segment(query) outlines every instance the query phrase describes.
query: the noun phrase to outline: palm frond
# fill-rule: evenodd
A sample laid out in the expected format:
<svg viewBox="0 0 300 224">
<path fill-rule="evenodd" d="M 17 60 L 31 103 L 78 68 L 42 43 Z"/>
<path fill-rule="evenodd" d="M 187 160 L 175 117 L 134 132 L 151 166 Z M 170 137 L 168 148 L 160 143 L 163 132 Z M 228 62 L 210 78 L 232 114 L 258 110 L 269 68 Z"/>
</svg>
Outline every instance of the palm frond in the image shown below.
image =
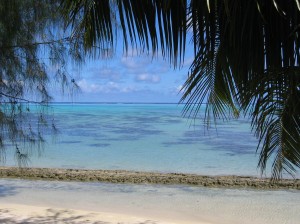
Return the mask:
<svg viewBox="0 0 300 224">
<path fill-rule="evenodd" d="M 186 100 L 185 113 L 195 117 L 202 103 L 207 102 L 206 111 L 206 119 L 213 118 L 226 118 L 228 111 L 234 112 L 238 108 L 252 117 L 252 127 L 261 147 L 260 158 L 258 166 L 264 171 L 269 160 L 273 158 L 272 177 L 277 180 L 284 171 L 293 174 L 296 167 L 300 167 L 299 146 L 300 140 L 298 127 L 299 113 L 297 107 L 300 102 L 298 97 L 299 91 L 299 36 L 297 28 L 299 23 L 300 13 L 294 1 L 239 1 L 229 0 L 227 1 L 210 1 L 209 10 L 205 5 L 206 1 L 192 1 L 189 12 L 188 27 L 193 30 L 193 39 L 196 56 L 188 78 L 184 86 L 184 93 L 182 101 Z"/>
<path fill-rule="evenodd" d="M 118 0 L 114 1 L 102 0 L 62 0 L 62 6 L 65 10 L 68 23 L 73 25 L 75 35 L 85 35 L 84 44 L 87 50 L 96 44 L 113 46 L 115 34 L 112 22 L 113 17 L 118 25 L 119 23 L 123 33 L 124 47 L 126 52 L 130 46 L 154 53 L 159 50 L 175 65 L 182 62 L 184 58 L 187 31 L 192 32 L 192 41 L 194 45 L 195 58 L 190 68 L 189 74 L 183 88 L 183 95 L 181 102 L 186 103 L 183 114 L 196 118 L 202 104 L 207 102 L 206 113 L 206 120 L 209 125 L 211 119 L 228 119 L 229 115 L 238 116 L 240 111 L 248 113 L 252 119 L 252 127 L 262 146 L 259 165 L 265 171 L 267 161 L 273 157 L 273 178 L 279 178 L 283 170 L 293 173 L 295 167 L 300 167 L 299 148 L 299 90 L 300 26 L 300 12 L 298 0 L 251 0 L 247 1 L 235 0 L 190 0 Z M 112 13 L 113 3 L 117 11 Z"/>
<path fill-rule="evenodd" d="M 295 167 L 300 167 L 300 143 L 299 139 L 300 129 L 300 119 L 299 114 L 300 104 L 299 100 L 300 94 L 299 88 L 300 81 L 299 76 L 300 68 L 295 67 L 287 69 L 267 73 L 263 76 L 257 77 L 253 80 L 249 80 L 249 84 L 240 96 L 239 100 L 243 108 L 251 114 L 252 118 L 252 126 L 256 135 L 259 140 L 259 146 L 261 146 L 260 157 L 258 166 L 260 167 L 262 172 L 266 169 L 267 161 L 273 158 L 272 173 L 272 177 L 276 179 L 280 178 L 283 170 L 291 174 L 295 171 Z"/>
<path fill-rule="evenodd" d="M 114 48 L 114 38 L 116 38 L 116 30 L 119 25 L 122 28 L 125 52 L 127 52 L 130 46 L 134 48 L 138 48 L 155 54 L 160 47 L 162 51 L 163 56 L 168 57 L 173 64 L 177 66 L 177 61 L 182 64 L 185 51 L 186 33 L 186 11 L 187 5 L 186 0 L 160 0 L 155 1 L 147 0 L 142 1 L 138 0 L 118 0 L 114 1 L 106 0 L 64 0 L 62 4 L 68 23 L 73 26 L 74 33 L 74 37 L 84 35 L 84 44 L 87 50 L 91 50 L 95 46 L 99 46 L 105 48 Z M 112 10 L 117 7 L 117 12 Z M 112 22 L 114 17 L 115 27 Z"/>
</svg>

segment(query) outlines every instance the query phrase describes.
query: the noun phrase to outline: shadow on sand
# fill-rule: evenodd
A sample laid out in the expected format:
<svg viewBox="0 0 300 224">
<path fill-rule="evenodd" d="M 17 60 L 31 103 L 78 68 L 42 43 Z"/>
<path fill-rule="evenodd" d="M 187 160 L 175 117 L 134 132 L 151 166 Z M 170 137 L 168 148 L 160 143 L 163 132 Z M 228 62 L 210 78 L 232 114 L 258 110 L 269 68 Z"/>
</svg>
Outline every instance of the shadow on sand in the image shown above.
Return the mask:
<svg viewBox="0 0 300 224">
<path fill-rule="evenodd" d="M 122 222 L 113 222 L 97 221 L 93 221 L 89 219 L 89 218 L 93 216 L 93 212 L 87 215 L 78 215 L 74 214 L 74 212 L 68 210 L 64 210 L 48 209 L 46 214 L 42 216 L 36 216 L 28 218 L 23 218 L 14 216 L 9 210 L 4 209 L 0 209 L 0 223 L 7 224 L 37 224 L 35 223 L 44 224 L 98 224 L 122 224 Z M 157 224 L 157 222 L 149 220 L 145 220 L 147 221 L 139 222 L 135 222 L 131 224 Z"/>
</svg>

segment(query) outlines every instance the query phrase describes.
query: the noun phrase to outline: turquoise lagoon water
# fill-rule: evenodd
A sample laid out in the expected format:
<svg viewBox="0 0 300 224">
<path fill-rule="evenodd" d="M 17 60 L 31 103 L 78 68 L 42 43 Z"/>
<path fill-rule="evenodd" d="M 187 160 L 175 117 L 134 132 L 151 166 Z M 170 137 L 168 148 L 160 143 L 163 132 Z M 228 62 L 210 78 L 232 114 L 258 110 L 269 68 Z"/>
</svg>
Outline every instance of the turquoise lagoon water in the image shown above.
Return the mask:
<svg viewBox="0 0 300 224">
<path fill-rule="evenodd" d="M 55 121 L 60 133 L 54 138 L 50 135 L 44 135 L 47 141 L 40 155 L 33 152 L 30 158 L 29 166 L 36 167 L 47 167 L 93 169 L 116 169 L 142 171 L 176 172 L 215 175 L 231 174 L 240 175 L 260 175 L 260 171 L 257 169 L 258 157 L 256 153 L 257 141 L 251 132 L 250 123 L 246 117 L 226 122 L 219 122 L 216 129 L 207 130 L 201 119 L 195 121 L 181 116 L 183 105 L 171 104 L 54 104 L 48 109 L 49 113 L 54 114 Z M 6 149 L 6 166 L 12 166 L 17 164 L 11 151 Z M 200 112 L 199 117 L 203 117 L 203 112 Z M 266 176 L 270 174 L 268 169 Z"/>
</svg>

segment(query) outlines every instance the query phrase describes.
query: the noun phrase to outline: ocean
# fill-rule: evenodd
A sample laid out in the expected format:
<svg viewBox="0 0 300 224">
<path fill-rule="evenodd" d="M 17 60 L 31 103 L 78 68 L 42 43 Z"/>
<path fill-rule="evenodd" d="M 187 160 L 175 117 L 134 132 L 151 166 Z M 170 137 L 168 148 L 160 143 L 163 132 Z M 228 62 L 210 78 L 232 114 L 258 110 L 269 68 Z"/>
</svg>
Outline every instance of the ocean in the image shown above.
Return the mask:
<svg viewBox="0 0 300 224">
<path fill-rule="evenodd" d="M 28 166 L 33 167 L 96 169 L 147 171 L 181 173 L 192 173 L 206 175 L 242 175 L 261 176 L 260 171 L 257 167 L 259 156 L 256 150 L 258 142 L 251 131 L 249 118 L 243 117 L 236 120 L 224 121 L 218 120 L 217 125 L 207 129 L 203 122 L 204 108 L 200 112 L 196 120 L 182 116 L 183 105 L 170 104 L 84 104 L 56 103 L 51 105 L 47 108 L 48 114 L 52 115 L 59 132 L 55 137 L 48 133 L 44 133 L 45 143 L 41 151 L 31 150 Z M 14 146 L 6 148 L 6 160 L 4 166 L 17 166 L 13 152 Z M 270 165 L 263 176 L 270 176 Z"/>
<path fill-rule="evenodd" d="M 204 111 L 200 111 L 199 117 L 195 121 L 181 116 L 183 105 L 169 104 L 53 104 L 47 109 L 50 120 L 53 116 L 59 132 L 56 137 L 47 132 L 43 133 L 46 143 L 41 151 L 34 150 L 30 151 L 30 160 L 28 166 L 34 167 L 123 170 L 186 173 L 193 173 L 205 175 L 243 175 L 260 176 L 260 172 L 257 168 L 258 157 L 256 153 L 257 141 L 251 132 L 250 121 L 244 117 L 226 122 L 218 121 L 217 129 L 213 128 L 207 130 L 201 119 L 204 115 Z M 184 223 L 198 223 L 202 221 L 209 223 L 275 223 L 297 224 L 299 219 L 299 199 L 300 195 L 297 190 L 273 190 L 210 188 L 197 187 L 182 185 L 124 184 L 87 182 L 42 181 L 36 180 L 8 179 L 1 178 L 0 183 L 0 193 L 1 201 L 0 206 L 6 210 L 1 215 L 9 214 L 9 207 L 27 206 L 32 209 L 36 206 L 47 208 L 47 216 L 38 216 L 42 220 L 48 219 L 65 222 L 65 216 L 53 208 L 64 208 L 63 212 L 73 209 L 86 210 L 92 212 L 106 212 L 112 216 L 116 214 L 125 214 L 131 217 L 148 217 L 144 223 L 152 223 L 151 219 L 159 219 Z M 17 166 L 14 155 L 15 146 L 7 146 L 5 166 Z M 270 165 L 264 175 L 270 176 Z"/>
</svg>

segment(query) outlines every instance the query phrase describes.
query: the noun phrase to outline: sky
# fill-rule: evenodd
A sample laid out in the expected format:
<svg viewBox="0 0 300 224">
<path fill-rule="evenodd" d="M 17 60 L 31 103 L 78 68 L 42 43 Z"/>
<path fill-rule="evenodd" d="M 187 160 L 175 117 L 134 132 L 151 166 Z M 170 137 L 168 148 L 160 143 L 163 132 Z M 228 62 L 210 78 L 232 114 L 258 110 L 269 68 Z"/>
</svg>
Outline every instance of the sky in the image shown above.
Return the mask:
<svg viewBox="0 0 300 224">
<path fill-rule="evenodd" d="M 191 51 L 192 46 L 188 46 L 184 63 L 180 68 L 176 68 L 160 55 L 153 57 L 146 54 L 139 54 L 135 51 L 130 49 L 126 56 L 123 52 L 123 46 L 119 44 L 116 49 L 115 54 L 111 59 L 106 59 L 100 58 L 88 61 L 79 68 L 75 67 L 70 69 L 69 73 L 76 81 L 81 90 L 71 94 L 54 94 L 54 102 L 64 102 L 68 101 L 77 102 L 111 102 L 148 103 L 178 103 L 182 95 L 180 90 L 187 77 L 188 71 L 193 59 Z"/>
</svg>

